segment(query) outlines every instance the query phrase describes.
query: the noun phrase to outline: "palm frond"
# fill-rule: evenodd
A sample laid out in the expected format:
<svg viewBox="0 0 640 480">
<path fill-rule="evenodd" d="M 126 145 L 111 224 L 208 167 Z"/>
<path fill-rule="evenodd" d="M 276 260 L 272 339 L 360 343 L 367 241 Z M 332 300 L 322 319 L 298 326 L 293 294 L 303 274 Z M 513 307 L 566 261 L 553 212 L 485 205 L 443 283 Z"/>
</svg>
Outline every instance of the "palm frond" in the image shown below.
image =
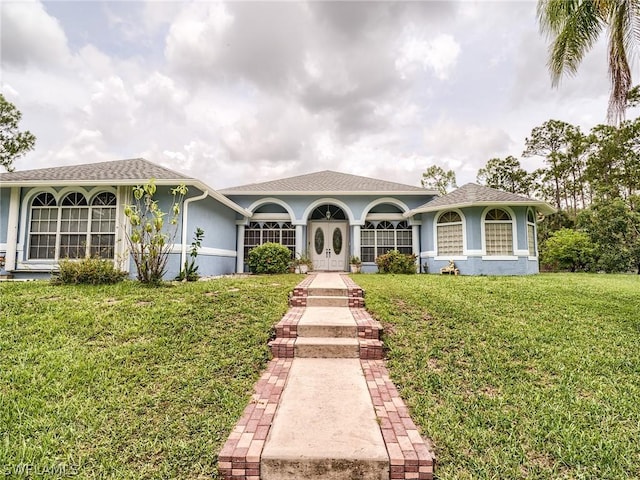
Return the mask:
<svg viewBox="0 0 640 480">
<path fill-rule="evenodd" d="M 627 101 L 627 95 L 632 85 L 632 80 L 628 57 L 634 49 L 635 36 L 633 31 L 634 13 L 630 2 L 613 2 L 609 20 L 609 73 L 611 85 L 611 91 L 608 110 L 608 118 L 611 123 L 617 124 L 624 120 Z"/>
<path fill-rule="evenodd" d="M 549 50 L 549 57 L 548 66 L 550 70 L 553 85 L 557 86 L 563 74 L 567 73 L 571 75 L 575 74 L 586 52 L 590 50 L 598 38 L 605 24 L 605 18 L 598 2 L 579 0 L 541 0 L 538 4 L 538 16 L 540 28 L 552 41 Z"/>
</svg>

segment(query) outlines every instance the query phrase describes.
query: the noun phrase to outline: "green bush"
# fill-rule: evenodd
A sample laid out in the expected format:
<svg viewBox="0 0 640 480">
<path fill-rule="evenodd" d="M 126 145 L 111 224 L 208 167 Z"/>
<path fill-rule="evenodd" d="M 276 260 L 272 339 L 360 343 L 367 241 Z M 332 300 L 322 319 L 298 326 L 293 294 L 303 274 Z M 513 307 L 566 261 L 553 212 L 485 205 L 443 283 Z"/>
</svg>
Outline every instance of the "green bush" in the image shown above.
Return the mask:
<svg viewBox="0 0 640 480">
<path fill-rule="evenodd" d="M 544 266 L 554 270 L 570 270 L 572 273 L 580 270 L 588 271 L 593 263 L 594 259 L 594 245 L 589 236 L 584 232 L 564 228 L 555 232 L 545 241 L 541 244 L 541 259 Z"/>
<path fill-rule="evenodd" d="M 416 274 L 416 255 L 412 254 L 403 254 L 396 250 L 391 250 L 385 254 L 381 255 L 376 258 L 376 265 L 377 263 L 379 273 Z"/>
<path fill-rule="evenodd" d="M 114 284 L 120 282 L 127 276 L 126 272 L 121 271 L 114 266 L 114 261 L 96 258 L 86 258 L 81 260 L 70 260 L 68 259 L 59 261 L 59 271 L 55 273 L 52 279 L 52 283 L 59 284 L 89 284 L 93 285 L 104 284 Z"/>
<path fill-rule="evenodd" d="M 286 247 L 277 243 L 268 242 L 254 248 L 249 251 L 247 262 L 252 273 L 263 274 L 280 274 L 288 272 L 290 263 L 292 259 L 291 251 Z"/>
</svg>

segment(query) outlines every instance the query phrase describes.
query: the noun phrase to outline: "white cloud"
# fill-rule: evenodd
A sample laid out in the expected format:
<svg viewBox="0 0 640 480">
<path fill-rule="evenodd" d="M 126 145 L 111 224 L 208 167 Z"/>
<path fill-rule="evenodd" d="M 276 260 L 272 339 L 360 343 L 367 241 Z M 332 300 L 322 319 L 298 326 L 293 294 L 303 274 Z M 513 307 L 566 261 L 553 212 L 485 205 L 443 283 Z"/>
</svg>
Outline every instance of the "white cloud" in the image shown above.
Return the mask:
<svg viewBox="0 0 640 480">
<path fill-rule="evenodd" d="M 546 44 L 537 31 L 534 2 L 376 2 L 226 2 L 158 2 L 114 4 L 85 3 L 75 18 L 75 8 L 46 8 L 58 14 L 59 21 L 38 2 L 3 3 L 2 91 L 17 102 L 23 114 L 23 126 L 37 134 L 36 150 L 16 163 L 17 169 L 141 156 L 194 176 L 217 188 L 324 169 L 362 174 L 417 185 L 422 172 L 433 163 L 457 170 L 459 183 L 474 180 L 476 171 L 492 156 L 519 155 L 530 129 L 553 117 L 581 124 L 584 130 L 605 118 L 608 85 L 599 46 L 586 60 L 578 76 L 552 91 L 546 69 Z"/>
<path fill-rule="evenodd" d="M 40 2 L 34 1 L 23 1 L 21 2 L 3 2 L 0 8 L 1 35 L 0 39 L 2 64 L 26 65 L 33 64 L 43 67 L 61 65 L 67 62 L 70 57 L 65 33 L 56 19 L 48 15 Z"/>
<path fill-rule="evenodd" d="M 441 34 L 431 39 L 418 38 L 411 36 L 406 40 L 400 49 L 400 56 L 396 61 L 396 67 L 404 78 L 411 76 L 417 70 L 421 68 L 424 70 L 432 70 L 436 77 L 441 80 L 446 80 L 455 66 L 461 49 L 459 43 L 450 34 Z"/>
</svg>

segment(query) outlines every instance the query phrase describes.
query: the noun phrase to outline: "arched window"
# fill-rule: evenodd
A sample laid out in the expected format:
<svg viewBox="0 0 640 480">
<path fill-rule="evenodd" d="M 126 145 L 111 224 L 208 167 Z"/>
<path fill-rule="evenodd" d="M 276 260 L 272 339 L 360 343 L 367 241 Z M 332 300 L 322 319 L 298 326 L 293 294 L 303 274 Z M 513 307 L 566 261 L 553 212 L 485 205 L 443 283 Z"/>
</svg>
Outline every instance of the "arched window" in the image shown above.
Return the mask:
<svg viewBox="0 0 640 480">
<path fill-rule="evenodd" d="M 245 259 L 248 259 L 248 254 L 251 249 L 264 243 L 270 242 L 279 243 L 289 248 L 293 259 L 295 255 L 295 228 L 290 222 L 276 221 L 270 222 L 266 221 L 264 222 L 252 222 L 245 228 L 244 249 Z"/>
<path fill-rule="evenodd" d="M 535 219 L 533 211 L 529 210 L 527 213 L 527 232 L 528 246 L 529 256 L 536 257 L 536 226 Z"/>
<path fill-rule="evenodd" d="M 484 221 L 485 231 L 485 239 L 486 255 L 490 256 L 513 255 L 513 230 L 512 219 L 508 212 L 502 209 L 493 208 L 486 212 Z"/>
<path fill-rule="evenodd" d="M 314 209 L 310 217 L 311 220 L 346 220 L 346 216 L 344 211 L 340 207 L 333 205 L 326 204 L 318 207 Z"/>
<path fill-rule="evenodd" d="M 463 255 L 463 230 L 462 219 L 459 213 L 452 211 L 442 213 L 438 218 L 436 227 L 437 231 L 437 256 L 458 255 Z"/>
<path fill-rule="evenodd" d="M 87 250 L 87 240 L 89 209 L 86 198 L 80 192 L 71 192 L 64 197 L 61 203 L 60 228 L 60 242 L 58 258 L 85 258 Z"/>
<path fill-rule="evenodd" d="M 374 262 L 378 256 L 386 253 L 391 250 L 397 250 L 404 254 L 412 254 L 412 232 L 411 228 L 406 221 L 394 222 L 387 221 L 373 222 L 367 221 L 361 231 L 361 248 L 360 257 L 363 262 Z"/>
<path fill-rule="evenodd" d="M 58 205 L 52 193 L 44 192 L 35 196 L 31 203 L 30 217 L 28 258 L 35 260 L 58 260 L 64 258 L 84 258 L 88 256 L 113 259 L 115 254 L 116 195 L 110 192 L 102 192 L 95 196 L 90 204 L 82 192 L 71 192 L 64 196 Z"/>
<path fill-rule="evenodd" d="M 116 207 L 116 196 L 110 192 L 102 192 L 95 196 L 91 204 L 90 252 L 90 256 L 102 258 L 114 258 L 115 248 Z"/>
<path fill-rule="evenodd" d="M 31 204 L 31 213 L 29 243 L 29 258 L 34 259 L 54 259 L 56 255 L 56 242 L 58 227 L 58 216 L 59 210 L 54 196 L 50 193 L 39 193 L 33 200 Z"/>
</svg>

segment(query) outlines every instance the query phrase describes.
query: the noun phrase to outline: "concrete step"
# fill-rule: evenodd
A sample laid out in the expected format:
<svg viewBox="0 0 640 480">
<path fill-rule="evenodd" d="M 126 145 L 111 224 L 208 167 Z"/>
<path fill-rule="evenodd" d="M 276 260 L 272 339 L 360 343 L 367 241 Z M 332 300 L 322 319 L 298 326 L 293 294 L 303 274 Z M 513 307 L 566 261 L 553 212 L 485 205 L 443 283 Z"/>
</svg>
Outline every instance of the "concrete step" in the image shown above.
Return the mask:
<svg viewBox="0 0 640 480">
<path fill-rule="evenodd" d="M 301 337 L 330 337 L 353 338 L 357 337 L 357 325 L 350 310 L 343 307 L 308 307 L 304 311 L 297 325 L 297 335 Z"/>
<path fill-rule="evenodd" d="M 295 358 L 359 358 L 359 342 L 357 338 L 316 337 L 298 337 L 295 341 Z"/>
<path fill-rule="evenodd" d="M 309 296 L 306 300 L 306 307 L 349 307 L 349 298 L 345 296 Z"/>
<path fill-rule="evenodd" d="M 390 478 L 390 462 L 359 359 L 305 359 L 295 358 L 292 364 L 287 384 L 282 396 L 261 456 L 260 467 L 260 480 L 301 480 L 305 479 L 334 480 L 343 479 L 386 480 Z"/>
<path fill-rule="evenodd" d="M 307 291 L 307 296 L 348 296 L 348 288 L 326 287 L 310 287 Z"/>
</svg>

